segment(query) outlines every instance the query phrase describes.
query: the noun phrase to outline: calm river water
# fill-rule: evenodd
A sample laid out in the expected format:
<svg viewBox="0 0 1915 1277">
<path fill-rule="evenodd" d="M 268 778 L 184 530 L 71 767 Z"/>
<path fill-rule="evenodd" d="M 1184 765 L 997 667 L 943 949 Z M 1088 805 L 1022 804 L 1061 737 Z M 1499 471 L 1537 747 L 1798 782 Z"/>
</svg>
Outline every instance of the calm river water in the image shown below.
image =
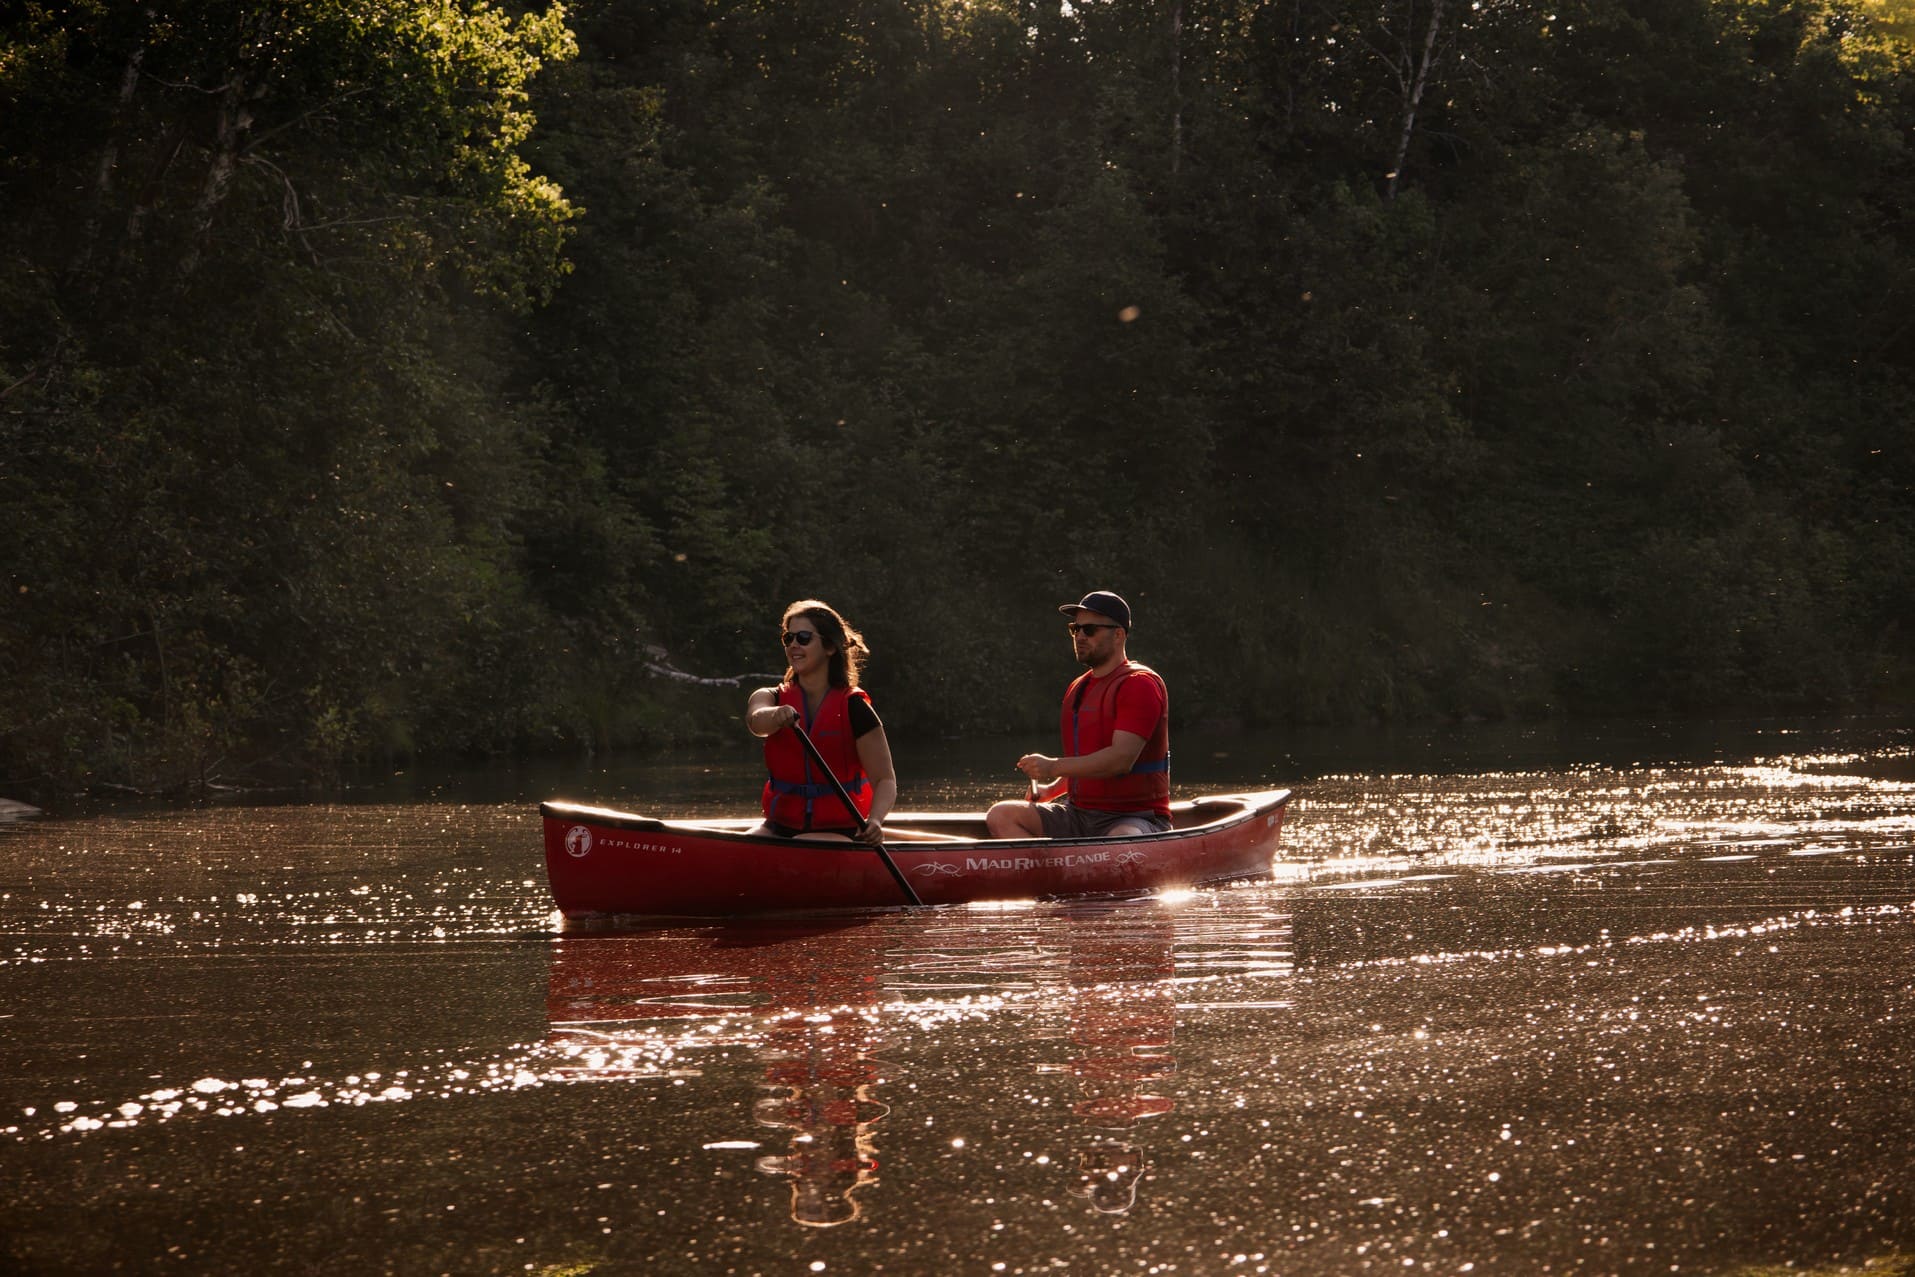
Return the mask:
<svg viewBox="0 0 1915 1277">
<path fill-rule="evenodd" d="M 673 814 L 744 812 L 756 775 L 745 753 L 557 771 L 400 778 L 342 801 L 103 813 L 0 826 L 0 1270 L 11 1272 L 1242 1274 L 1869 1271 L 1915 1273 L 1915 733 L 1878 725 L 1439 732 L 1348 740 L 1180 737 L 1179 791 L 1296 785 L 1283 862 L 1273 879 L 1159 899 L 883 912 L 821 925 L 696 925 L 605 933 L 560 929 L 544 886 L 536 799 L 561 795 Z M 963 809 L 1008 791 L 1019 741 L 900 749 L 907 809 Z"/>
</svg>

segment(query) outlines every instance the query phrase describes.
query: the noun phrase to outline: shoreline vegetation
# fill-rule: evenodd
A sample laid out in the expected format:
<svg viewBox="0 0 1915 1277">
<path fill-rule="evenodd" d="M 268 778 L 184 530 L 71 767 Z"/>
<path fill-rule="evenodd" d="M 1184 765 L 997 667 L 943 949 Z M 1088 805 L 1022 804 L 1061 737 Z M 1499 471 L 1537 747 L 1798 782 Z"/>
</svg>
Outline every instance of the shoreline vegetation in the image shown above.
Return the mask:
<svg viewBox="0 0 1915 1277">
<path fill-rule="evenodd" d="M 1915 701 L 1915 15 L 1899 0 L 1586 0 L 1385 6 L 1334 0 L 905 6 L 868 0 L 689 0 L 675 5 L 82 0 L 11 7 L 0 33 L 0 793 L 182 793 L 282 779 L 321 783 L 373 761 L 657 749 L 726 737 L 743 696 L 710 684 L 777 660 L 772 616 L 793 597 L 827 597 L 860 619 L 874 652 L 869 679 L 897 738 L 1048 729 L 1068 666 L 1052 609 L 1092 588 L 1118 589 L 1137 610 L 1133 651 L 1167 674 L 1178 721 L 1284 724 L 1907 712 Z"/>
</svg>

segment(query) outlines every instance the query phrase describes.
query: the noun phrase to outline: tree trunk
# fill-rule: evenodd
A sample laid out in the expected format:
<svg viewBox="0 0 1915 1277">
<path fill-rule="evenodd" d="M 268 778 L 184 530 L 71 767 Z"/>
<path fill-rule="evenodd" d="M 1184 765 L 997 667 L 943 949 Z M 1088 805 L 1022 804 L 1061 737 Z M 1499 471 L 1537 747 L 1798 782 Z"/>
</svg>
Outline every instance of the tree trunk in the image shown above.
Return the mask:
<svg viewBox="0 0 1915 1277">
<path fill-rule="evenodd" d="M 92 199 L 82 227 L 79 245 L 68 269 L 76 275 L 85 270 L 93 258 L 112 193 L 124 138 L 140 83 L 147 50 L 146 32 L 143 28 L 136 45 L 127 57 L 112 119 L 96 165 Z M 142 10 L 148 29 L 155 15 L 151 6 Z"/>
<path fill-rule="evenodd" d="M 228 79 L 220 92 L 212 154 L 190 217 L 188 239 L 178 268 L 182 279 L 192 277 L 201 262 L 216 214 L 228 195 L 253 119 L 250 105 L 265 93 L 265 85 L 259 81 L 261 51 L 272 35 L 272 13 L 265 10 L 242 25 L 240 46 Z"/>
<path fill-rule="evenodd" d="M 1172 0 L 1170 23 L 1170 61 L 1172 113 L 1170 171 L 1174 177 L 1180 171 L 1183 136 L 1183 101 L 1181 91 L 1181 40 L 1183 24 L 1183 0 Z"/>
<path fill-rule="evenodd" d="M 1385 202 L 1394 200 L 1412 138 L 1421 101 L 1427 89 L 1436 58 L 1436 47 L 1441 27 L 1445 0 L 1432 0 L 1431 10 L 1420 54 L 1413 65 L 1407 66 L 1404 81 L 1404 113 L 1393 164 L 1386 176 Z"/>
</svg>

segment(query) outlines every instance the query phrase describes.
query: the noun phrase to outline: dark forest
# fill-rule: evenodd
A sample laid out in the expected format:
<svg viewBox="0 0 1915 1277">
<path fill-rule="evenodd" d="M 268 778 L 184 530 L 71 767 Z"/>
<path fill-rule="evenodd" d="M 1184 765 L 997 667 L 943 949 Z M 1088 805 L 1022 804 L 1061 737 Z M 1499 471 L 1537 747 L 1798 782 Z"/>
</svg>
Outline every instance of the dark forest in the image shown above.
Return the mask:
<svg viewBox="0 0 1915 1277">
<path fill-rule="evenodd" d="M 1899 0 L 583 0 L 561 7 L 451 0 L 76 0 L 9 5 L 0 23 L 0 793 L 108 784 L 161 791 L 414 758 L 668 746 L 742 735 L 731 700 L 660 673 L 776 674 L 782 606 L 822 596 L 866 632 L 869 686 L 896 739 L 1041 727 L 1072 670 L 1055 605 L 1109 587 L 1136 609 L 1132 653 L 1166 673 L 1179 722 L 1279 723 L 1895 711 L 1915 704 L 1915 5 Z"/>
</svg>

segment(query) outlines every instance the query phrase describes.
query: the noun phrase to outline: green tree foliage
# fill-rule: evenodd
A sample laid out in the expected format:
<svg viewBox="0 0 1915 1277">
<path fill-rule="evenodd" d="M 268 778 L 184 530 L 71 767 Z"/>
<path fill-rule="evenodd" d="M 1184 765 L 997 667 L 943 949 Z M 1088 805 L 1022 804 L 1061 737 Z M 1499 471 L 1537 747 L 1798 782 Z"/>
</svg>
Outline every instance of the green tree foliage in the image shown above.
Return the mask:
<svg viewBox="0 0 1915 1277">
<path fill-rule="evenodd" d="M 658 661 L 712 675 L 777 670 L 777 609 L 808 594 L 838 602 L 874 644 L 868 680 L 896 734 L 1041 727 L 1067 668 L 1049 609 L 1093 585 L 1122 589 L 1139 609 L 1137 651 L 1171 676 L 1182 717 L 1278 720 L 1901 706 L 1915 693 L 1915 341 L 1915 179 L 1915 14 L 1904 0 L 1071 0 L 683 0 L 532 5 L 453 0 L 39 2 L 0 23 L 0 589 L 0 775 L 179 781 L 267 757 L 319 768 L 383 753 L 630 744 L 736 732 L 732 722 L 646 673 Z"/>
<path fill-rule="evenodd" d="M 549 679 L 530 634 L 520 528 L 552 495 L 533 486 L 531 462 L 546 448 L 538 418 L 499 374 L 515 357 L 506 321 L 555 286 L 569 207 L 518 155 L 531 122 L 526 85 L 541 63 L 571 51 L 558 10 L 513 18 L 479 4 L 157 4 L 31 6 L 9 29 L 0 87 L 5 173 L 0 335 L 0 516 L 10 529 L 0 570 L 8 587 L 0 750 L 54 773 L 90 766 L 101 779 L 170 785 L 209 776 L 228 753 L 325 761 L 363 750 L 510 738 L 520 707 L 488 695 L 506 672 Z"/>
</svg>

